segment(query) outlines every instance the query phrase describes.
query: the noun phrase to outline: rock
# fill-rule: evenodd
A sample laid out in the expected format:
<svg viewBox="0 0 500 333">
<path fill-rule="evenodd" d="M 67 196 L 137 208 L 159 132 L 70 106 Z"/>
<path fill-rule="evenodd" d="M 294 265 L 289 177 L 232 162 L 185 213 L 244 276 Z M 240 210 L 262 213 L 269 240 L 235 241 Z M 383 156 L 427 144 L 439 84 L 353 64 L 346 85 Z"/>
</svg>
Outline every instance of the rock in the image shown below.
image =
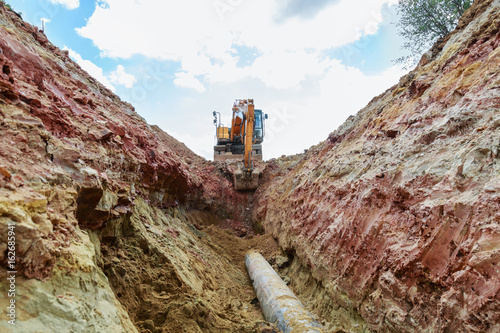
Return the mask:
<svg viewBox="0 0 500 333">
<path fill-rule="evenodd" d="M 147 320 L 142 323 L 142 327 L 145 329 L 147 329 L 153 332 L 155 330 L 155 326 L 153 321 L 150 319 Z"/>
<path fill-rule="evenodd" d="M 47 45 L 49 43 L 48 39 L 45 34 L 41 31 L 37 31 L 34 35 L 35 39 L 43 46 Z"/>
<path fill-rule="evenodd" d="M 95 266 L 93 259 L 95 249 L 87 236 L 80 234 L 80 244 L 65 251 L 64 260 L 60 261 L 57 268 L 52 271 L 52 275 L 43 281 L 16 277 L 16 305 L 17 311 L 16 330 L 24 332 L 31 332 L 35 329 L 49 332 L 65 331 L 69 329 L 80 332 L 100 331 L 105 332 L 138 332 L 124 309 L 116 299 L 109 285 L 108 280 L 101 270 Z M 12 328 L 4 319 L 0 324 L 0 330 L 7 332 Z M 0 306 L 7 308 L 9 298 L 0 298 Z M 1 293 L 7 294 L 4 288 L 7 284 L 2 284 L 0 288 Z M 72 267 L 72 274 L 68 274 L 66 269 Z"/>
<path fill-rule="evenodd" d="M 384 133 L 386 133 L 387 137 L 391 138 L 395 138 L 400 132 L 397 130 L 388 130 Z"/>
<path fill-rule="evenodd" d="M 85 95 L 81 93 L 76 93 L 73 97 L 74 100 L 79 103 L 83 105 L 85 105 L 89 104 L 89 98 Z"/>
<path fill-rule="evenodd" d="M 241 206 L 248 196 L 235 192 L 229 181 L 206 167 L 209 163 L 159 128 L 146 123 L 130 104 L 124 102 L 79 67 L 68 55 L 51 44 L 45 35 L 5 8 L 0 1 L 0 96 L 0 239 L 0 261 L 6 264 L 8 227 L 15 224 L 19 315 L 16 330 L 48 332 L 136 332 L 142 321 L 150 330 L 197 331 L 225 327 L 232 331 L 248 331 L 252 323 L 239 323 L 243 309 L 231 314 L 222 314 L 221 298 L 214 293 L 228 289 L 228 297 L 241 298 L 247 286 L 244 278 L 235 280 L 230 274 L 241 274 L 241 268 L 229 261 L 220 262 L 220 247 L 206 246 L 207 235 L 187 226 L 190 211 L 204 212 L 200 226 L 205 218 L 212 224 L 218 220 L 213 213 L 221 211 L 239 221 L 244 221 Z M 194 319 L 180 316 L 178 311 L 182 306 L 175 302 L 190 302 Z M 0 331 L 8 331 L 12 328 L 4 321 L 0 321 Z M 9 300 L 3 296 L 0 305 L 5 309 Z M 0 267 L 0 277 L 6 278 L 6 267 Z M 6 296 L 5 283 L 0 283 L 1 294 Z M 125 307 L 136 321 L 134 326 Z"/>
<path fill-rule="evenodd" d="M 278 267 L 280 268 L 284 268 L 290 265 L 290 259 L 286 256 L 276 256 L 275 258 L 275 262 Z"/>
<path fill-rule="evenodd" d="M 285 157 L 277 160 L 278 170 L 267 169 L 267 182 L 260 188 L 254 201 L 253 217 L 287 249 L 293 249 L 299 262 L 326 288 L 313 302 L 317 310 L 332 304 L 339 307 L 325 314 L 327 321 L 348 323 L 343 331 L 360 332 L 364 330 L 408 332 L 421 331 L 497 331 L 500 281 L 496 278 L 500 261 L 496 258 L 500 236 L 498 225 L 500 208 L 498 176 L 500 169 L 495 159 L 498 154 L 498 132 L 496 122 L 500 105 L 497 86 L 485 78 L 498 76 L 500 61 L 498 23 L 500 19 L 500 1 L 479 1 L 470 9 L 468 25 L 463 25 L 425 54 L 417 68 L 402 79 L 400 83 L 379 96 L 330 135 L 328 140 L 312 148 L 291 169 Z M 355 327 L 350 312 L 361 318 L 360 327 Z"/>
<path fill-rule="evenodd" d="M 236 299 L 232 299 L 230 305 L 231 303 L 231 309 L 236 310 L 238 310 L 242 308 L 242 304 L 240 300 Z"/>
<path fill-rule="evenodd" d="M 432 59 L 433 55 L 432 51 L 429 51 L 423 54 L 419 63 L 419 66 L 423 66 L 422 67 L 428 64 Z"/>
<path fill-rule="evenodd" d="M 107 129 L 100 129 L 102 130 L 95 129 L 91 129 L 89 132 L 89 136 L 90 140 L 99 141 L 103 141 L 109 139 L 113 134 L 113 132 Z"/>
<path fill-rule="evenodd" d="M 11 173 L 5 168 L 1 166 L 0 167 L 0 174 L 8 180 L 12 179 L 11 178 Z"/>
</svg>

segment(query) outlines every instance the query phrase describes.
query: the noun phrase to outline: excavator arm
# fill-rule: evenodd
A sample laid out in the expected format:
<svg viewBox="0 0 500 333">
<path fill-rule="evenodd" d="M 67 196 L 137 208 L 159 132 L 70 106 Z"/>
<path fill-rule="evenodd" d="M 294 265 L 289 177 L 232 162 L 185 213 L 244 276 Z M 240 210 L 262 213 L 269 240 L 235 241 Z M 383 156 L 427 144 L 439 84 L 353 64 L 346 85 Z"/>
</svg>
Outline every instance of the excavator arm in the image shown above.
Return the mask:
<svg viewBox="0 0 500 333">
<path fill-rule="evenodd" d="M 246 124 L 245 129 L 246 127 L 245 136 L 245 149 L 244 166 L 245 170 L 250 172 L 253 168 L 252 161 L 252 149 L 253 141 L 254 121 L 255 117 L 254 112 L 254 107 L 253 100 L 250 100 L 246 116 Z"/>
<path fill-rule="evenodd" d="M 255 190 L 258 185 L 259 172 L 255 171 L 253 167 L 252 157 L 255 115 L 253 99 L 243 100 L 237 101 L 239 110 L 243 113 L 243 122 L 242 127 L 243 131 L 240 133 L 243 137 L 244 151 L 243 165 L 236 170 L 233 176 L 236 190 Z M 236 118 L 233 112 L 233 127 Z"/>
</svg>

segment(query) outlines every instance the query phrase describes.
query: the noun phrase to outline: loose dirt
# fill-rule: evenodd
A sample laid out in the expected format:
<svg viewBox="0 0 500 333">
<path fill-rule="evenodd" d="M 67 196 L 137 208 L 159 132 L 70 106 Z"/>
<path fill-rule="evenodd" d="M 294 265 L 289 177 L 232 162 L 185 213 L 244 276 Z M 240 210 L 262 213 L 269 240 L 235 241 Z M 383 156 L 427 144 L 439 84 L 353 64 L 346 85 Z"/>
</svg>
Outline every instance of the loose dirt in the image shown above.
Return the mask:
<svg viewBox="0 0 500 333">
<path fill-rule="evenodd" d="M 144 213 L 139 208 L 128 221 L 123 222 L 126 237 L 110 239 L 103 238 L 101 246 L 103 268 L 120 302 L 124 305 L 140 332 L 272 332 L 272 325 L 266 323 L 247 273 L 244 261 L 246 252 L 250 250 L 257 250 L 273 263 L 282 255 L 280 248 L 271 235 L 255 235 L 253 231 L 247 229 L 246 222 L 219 220 L 212 215 L 200 212 L 179 213 L 180 219 L 171 219 L 183 224 L 169 225 L 168 213 L 162 218 L 159 210 Z M 157 232 L 163 230 L 162 236 L 149 237 Z M 143 224 L 147 230 L 143 232 L 136 229 Z"/>
</svg>

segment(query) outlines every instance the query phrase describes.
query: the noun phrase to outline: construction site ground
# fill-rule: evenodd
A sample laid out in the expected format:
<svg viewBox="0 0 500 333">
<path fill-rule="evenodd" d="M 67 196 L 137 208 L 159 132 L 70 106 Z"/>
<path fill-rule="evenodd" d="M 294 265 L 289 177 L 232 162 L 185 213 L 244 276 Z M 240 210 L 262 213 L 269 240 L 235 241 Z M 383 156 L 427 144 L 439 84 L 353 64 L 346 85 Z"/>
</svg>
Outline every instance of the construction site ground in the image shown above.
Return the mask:
<svg viewBox="0 0 500 333">
<path fill-rule="evenodd" d="M 197 211 L 185 212 L 163 212 L 149 207 L 149 214 L 141 210 L 147 207 L 139 203 L 129 222 L 123 224 L 126 237 L 103 239 L 101 246 L 103 270 L 108 277 L 116 295 L 131 317 L 140 332 L 277 332 L 272 324 L 265 321 L 245 267 L 245 254 L 251 250 L 257 250 L 278 268 L 277 261 L 282 266 L 288 259 L 281 251 L 277 243 L 271 235 L 260 235 L 254 231 L 247 221 L 219 220 L 212 215 Z M 134 225 L 135 215 L 148 229 L 142 233 L 139 224 Z"/>
</svg>

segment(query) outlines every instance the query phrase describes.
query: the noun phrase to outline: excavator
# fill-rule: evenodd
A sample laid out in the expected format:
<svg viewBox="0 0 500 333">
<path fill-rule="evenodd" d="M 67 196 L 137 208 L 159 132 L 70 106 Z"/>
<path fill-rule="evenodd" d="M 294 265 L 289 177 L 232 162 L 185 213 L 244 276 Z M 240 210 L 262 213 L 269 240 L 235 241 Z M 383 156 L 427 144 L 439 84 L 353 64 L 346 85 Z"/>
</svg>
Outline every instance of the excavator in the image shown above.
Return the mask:
<svg viewBox="0 0 500 333">
<path fill-rule="evenodd" d="M 262 161 L 262 143 L 264 139 L 265 130 L 264 121 L 269 118 L 267 114 L 263 114 L 262 110 L 254 108 L 254 103 L 253 99 L 238 99 L 233 103 L 231 127 L 227 127 L 221 124 L 220 112 L 213 112 L 217 143 L 214 147 L 214 161 L 237 161 L 241 163 L 233 174 L 234 184 L 236 190 L 254 190 L 258 187 L 259 172 L 254 169 L 253 161 Z"/>
</svg>

